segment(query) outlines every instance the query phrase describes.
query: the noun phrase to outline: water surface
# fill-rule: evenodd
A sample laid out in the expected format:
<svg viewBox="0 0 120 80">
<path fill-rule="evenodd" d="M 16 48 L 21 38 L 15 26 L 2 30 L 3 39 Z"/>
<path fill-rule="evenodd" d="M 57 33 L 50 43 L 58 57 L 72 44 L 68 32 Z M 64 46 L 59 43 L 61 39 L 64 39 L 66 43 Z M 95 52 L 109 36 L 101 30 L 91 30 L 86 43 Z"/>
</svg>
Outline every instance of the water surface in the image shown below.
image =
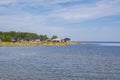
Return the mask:
<svg viewBox="0 0 120 80">
<path fill-rule="evenodd" d="M 120 46 L 110 45 L 112 46 L 103 45 L 97 44 L 99 45 L 93 44 L 82 44 L 80 45 L 75 45 L 56 47 L 49 47 L 45 46 L 37 47 L 0 47 L 0 80 L 119 80 L 120 78 Z"/>
</svg>

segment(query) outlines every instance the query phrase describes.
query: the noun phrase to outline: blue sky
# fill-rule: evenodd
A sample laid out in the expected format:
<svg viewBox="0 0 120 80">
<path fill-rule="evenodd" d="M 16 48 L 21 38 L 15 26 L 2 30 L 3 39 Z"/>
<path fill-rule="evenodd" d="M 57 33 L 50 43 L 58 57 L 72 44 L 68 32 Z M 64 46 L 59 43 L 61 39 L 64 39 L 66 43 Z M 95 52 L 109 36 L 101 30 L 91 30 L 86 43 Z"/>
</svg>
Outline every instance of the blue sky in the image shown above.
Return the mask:
<svg viewBox="0 0 120 80">
<path fill-rule="evenodd" d="M 69 37 L 73 40 L 88 41 L 120 41 L 120 0 L 0 0 L 0 31 L 19 31 L 32 32 L 40 34 L 46 34 L 50 36 L 53 35 L 58 35 L 59 37 L 60 38 Z"/>
</svg>

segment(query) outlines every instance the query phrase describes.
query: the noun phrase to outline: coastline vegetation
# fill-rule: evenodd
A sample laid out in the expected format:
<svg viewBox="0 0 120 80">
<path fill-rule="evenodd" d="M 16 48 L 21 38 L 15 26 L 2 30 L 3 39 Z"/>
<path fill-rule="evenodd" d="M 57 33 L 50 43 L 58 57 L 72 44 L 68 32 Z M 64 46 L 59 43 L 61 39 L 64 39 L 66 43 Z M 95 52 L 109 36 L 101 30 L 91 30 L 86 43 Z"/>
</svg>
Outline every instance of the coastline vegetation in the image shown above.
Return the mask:
<svg viewBox="0 0 120 80">
<path fill-rule="evenodd" d="M 80 44 L 77 42 L 70 42 L 70 38 L 66 38 L 59 40 L 57 40 L 58 36 L 54 35 L 50 38 L 46 35 L 39 35 L 35 33 L 23 32 L 19 32 L 12 31 L 8 32 L 0 32 L 0 46 L 60 46 L 74 44 Z"/>
<path fill-rule="evenodd" d="M 0 32 L 0 37 L 1 41 L 6 42 L 11 42 L 15 41 L 18 42 L 22 40 L 28 41 L 33 40 L 40 39 L 40 41 L 44 41 L 48 39 L 49 39 L 47 35 L 39 35 L 35 33 L 23 32 L 19 32 L 11 31 L 9 32 Z M 54 36 L 53 37 L 54 39 Z M 55 36 L 55 38 L 56 38 L 56 37 Z"/>
</svg>

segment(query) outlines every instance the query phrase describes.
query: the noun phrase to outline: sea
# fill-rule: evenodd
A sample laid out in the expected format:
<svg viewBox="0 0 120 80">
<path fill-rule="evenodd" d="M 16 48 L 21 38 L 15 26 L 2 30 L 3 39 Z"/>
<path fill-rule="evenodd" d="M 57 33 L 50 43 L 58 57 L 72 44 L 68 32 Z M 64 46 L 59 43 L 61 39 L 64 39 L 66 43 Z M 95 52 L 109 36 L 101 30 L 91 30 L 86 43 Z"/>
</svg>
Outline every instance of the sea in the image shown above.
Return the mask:
<svg viewBox="0 0 120 80">
<path fill-rule="evenodd" d="M 78 44 L 63 46 L 45 46 L 27 47 L 0 47 L 0 80 L 120 80 L 120 42 L 90 42 L 92 43 L 84 44 Z"/>
</svg>

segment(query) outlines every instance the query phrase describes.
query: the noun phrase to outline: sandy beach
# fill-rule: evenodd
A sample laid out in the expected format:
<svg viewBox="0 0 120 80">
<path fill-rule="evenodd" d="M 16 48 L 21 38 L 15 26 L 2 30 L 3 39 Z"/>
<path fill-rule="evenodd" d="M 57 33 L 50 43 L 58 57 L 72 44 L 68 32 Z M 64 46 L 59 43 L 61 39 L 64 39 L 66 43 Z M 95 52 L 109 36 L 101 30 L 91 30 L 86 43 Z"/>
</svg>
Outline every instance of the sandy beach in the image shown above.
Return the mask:
<svg viewBox="0 0 120 80">
<path fill-rule="evenodd" d="M 10 42 L 0 42 L 0 47 L 8 47 L 12 46 L 10 47 L 15 46 L 62 46 L 74 44 L 80 44 L 80 42 L 14 42 L 16 43 Z"/>
</svg>

